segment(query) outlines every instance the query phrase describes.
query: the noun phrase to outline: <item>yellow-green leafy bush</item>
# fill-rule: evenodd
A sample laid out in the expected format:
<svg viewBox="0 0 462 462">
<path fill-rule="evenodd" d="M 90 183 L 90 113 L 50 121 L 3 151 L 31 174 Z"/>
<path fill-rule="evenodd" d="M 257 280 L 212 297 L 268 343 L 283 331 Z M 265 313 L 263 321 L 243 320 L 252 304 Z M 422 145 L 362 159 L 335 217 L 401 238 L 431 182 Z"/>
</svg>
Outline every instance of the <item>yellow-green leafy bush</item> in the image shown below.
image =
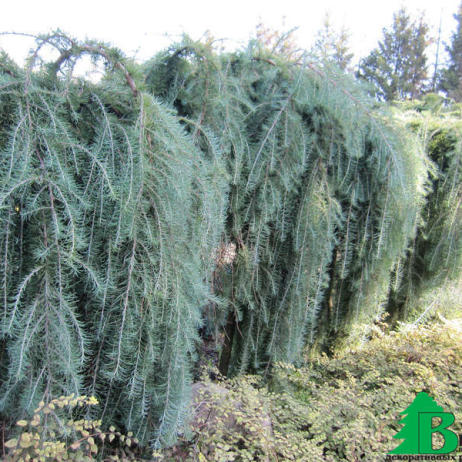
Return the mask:
<svg viewBox="0 0 462 462">
<path fill-rule="evenodd" d="M 457 433 L 462 431 L 462 414 L 460 406 L 462 399 L 462 349 L 461 328 L 455 322 L 425 327 L 409 326 L 401 331 L 385 335 L 378 330 L 377 336 L 361 348 L 340 354 L 333 358 L 323 357 L 303 368 L 298 369 L 280 364 L 276 370 L 276 383 L 291 388 L 291 395 L 306 406 L 305 438 L 320 438 L 324 456 L 323 461 L 354 461 L 358 460 L 379 461 L 385 460 L 385 455 L 399 443 L 391 437 L 401 428 L 399 413 L 408 407 L 419 391 L 427 391 L 446 411 L 455 413 L 456 422 L 452 429 Z"/>
<path fill-rule="evenodd" d="M 184 440 L 175 447 L 156 454 L 158 460 L 167 461 L 175 460 L 196 461 L 240 461 L 307 460 L 321 460 L 322 450 L 317 439 L 305 438 L 302 431 L 306 407 L 289 395 L 276 394 L 263 387 L 261 377 L 247 375 L 228 380 L 219 378 L 218 384 L 205 380 L 193 401 L 195 412 L 192 424 L 193 436 L 190 441 Z"/>
<path fill-rule="evenodd" d="M 54 399 L 48 403 L 41 402 L 30 420 L 19 420 L 16 424 L 19 429 L 18 435 L 5 442 L 5 447 L 8 451 L 4 462 L 29 462 L 74 461 L 81 462 L 97 460 L 120 461 L 128 462 L 138 460 L 135 448 L 139 441 L 130 434 L 124 435 L 111 426 L 108 431 L 101 430 L 101 420 L 83 419 L 73 420 L 68 411 L 74 408 L 98 405 L 96 398 L 83 396 L 78 397 L 70 396 Z M 105 455 L 98 458 L 98 454 Z"/>
</svg>

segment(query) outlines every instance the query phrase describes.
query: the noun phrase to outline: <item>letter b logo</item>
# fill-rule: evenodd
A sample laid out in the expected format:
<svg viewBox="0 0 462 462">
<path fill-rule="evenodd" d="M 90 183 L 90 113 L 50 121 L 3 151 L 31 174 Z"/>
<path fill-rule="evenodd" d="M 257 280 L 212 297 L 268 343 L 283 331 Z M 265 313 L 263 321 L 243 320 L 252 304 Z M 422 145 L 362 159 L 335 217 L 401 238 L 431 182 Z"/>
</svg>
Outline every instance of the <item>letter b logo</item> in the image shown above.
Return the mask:
<svg viewBox="0 0 462 462">
<path fill-rule="evenodd" d="M 454 423 L 455 418 L 452 413 L 440 412 L 418 412 L 418 418 L 419 424 L 418 428 L 419 432 L 419 454 L 447 454 L 453 451 L 455 451 L 458 445 L 458 436 L 452 431 L 446 428 Z M 443 447 L 437 449 L 433 449 L 432 442 L 432 435 L 439 432 L 442 436 L 444 441 Z M 437 426 L 433 427 L 432 420 L 435 417 L 441 420 Z"/>
</svg>

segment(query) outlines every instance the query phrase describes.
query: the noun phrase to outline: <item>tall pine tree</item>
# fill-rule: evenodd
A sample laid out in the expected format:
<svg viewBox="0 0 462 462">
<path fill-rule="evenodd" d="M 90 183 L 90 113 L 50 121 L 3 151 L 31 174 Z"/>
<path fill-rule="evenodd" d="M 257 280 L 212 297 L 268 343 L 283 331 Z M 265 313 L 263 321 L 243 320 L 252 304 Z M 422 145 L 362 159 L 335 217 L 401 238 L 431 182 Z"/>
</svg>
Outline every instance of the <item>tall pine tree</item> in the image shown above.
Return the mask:
<svg viewBox="0 0 462 462">
<path fill-rule="evenodd" d="M 456 30 L 452 35 L 451 43 L 445 47 L 449 57 L 449 65 L 447 69 L 443 70 L 441 79 L 440 88 L 448 94 L 452 98 L 457 101 L 462 101 L 462 4 L 461 2 L 457 14 L 453 15 L 457 23 Z"/>
<path fill-rule="evenodd" d="M 417 98 L 424 90 L 427 80 L 427 64 L 426 49 L 429 43 L 428 26 L 423 20 L 423 16 L 413 21 L 406 10 L 403 8 L 394 14 L 391 28 L 383 28 L 383 39 L 378 43 L 378 47 L 359 63 L 358 77 L 374 84 L 374 92 L 378 98 L 388 101 L 399 99 Z"/>
<path fill-rule="evenodd" d="M 348 70 L 354 55 L 351 51 L 348 43 L 350 34 L 344 26 L 338 31 L 334 30 L 331 20 L 330 15 L 326 14 L 324 18 L 322 28 L 318 31 L 313 49 L 312 48 L 313 53 L 321 59 L 329 62 L 333 62 L 343 70 Z"/>
</svg>

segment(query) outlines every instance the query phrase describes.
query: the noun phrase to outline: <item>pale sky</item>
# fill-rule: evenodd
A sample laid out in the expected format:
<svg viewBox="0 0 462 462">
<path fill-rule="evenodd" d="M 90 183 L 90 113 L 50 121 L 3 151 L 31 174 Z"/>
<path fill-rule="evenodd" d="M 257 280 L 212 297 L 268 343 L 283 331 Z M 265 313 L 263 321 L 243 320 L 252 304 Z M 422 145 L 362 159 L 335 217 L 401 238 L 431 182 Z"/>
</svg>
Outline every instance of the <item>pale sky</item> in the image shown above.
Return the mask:
<svg viewBox="0 0 462 462">
<path fill-rule="evenodd" d="M 321 1 L 267 0 L 230 0 L 226 1 L 198 0 L 171 0 L 153 1 L 133 0 L 117 1 L 95 0 L 60 1 L 52 0 L 1 0 L 0 32 L 14 31 L 38 34 L 58 28 L 80 39 L 87 37 L 109 42 L 119 47 L 127 54 L 143 60 L 150 57 L 186 32 L 194 38 L 199 38 L 208 30 L 214 37 L 225 39 L 226 48 L 233 48 L 244 44 L 255 30 L 256 23 L 262 22 L 266 25 L 283 31 L 298 26 L 296 37 L 300 47 L 309 49 L 327 11 L 335 28 L 346 27 L 351 31 L 350 45 L 357 59 L 368 54 L 382 36 L 382 28 L 391 25 L 393 12 L 405 5 L 413 16 L 422 10 L 431 28 L 432 35 L 436 36 L 441 15 L 442 19 L 443 40 L 447 41 L 456 24 L 452 16 L 456 11 L 461 0 L 373 0 L 325 0 Z M 0 36 L 0 46 L 19 62 L 33 43 L 25 38 Z"/>
</svg>

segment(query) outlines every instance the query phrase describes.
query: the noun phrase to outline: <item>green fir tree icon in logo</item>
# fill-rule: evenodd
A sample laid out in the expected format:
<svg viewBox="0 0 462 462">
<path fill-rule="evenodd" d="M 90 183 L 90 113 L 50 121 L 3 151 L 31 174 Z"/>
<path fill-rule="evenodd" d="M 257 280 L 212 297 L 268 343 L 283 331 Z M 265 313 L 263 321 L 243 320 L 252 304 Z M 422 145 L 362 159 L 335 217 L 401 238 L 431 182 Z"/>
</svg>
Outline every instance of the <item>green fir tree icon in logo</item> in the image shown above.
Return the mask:
<svg viewBox="0 0 462 462">
<path fill-rule="evenodd" d="M 404 454 L 408 455 L 419 454 L 447 454 L 456 450 L 458 443 L 458 438 L 456 434 L 447 428 L 454 423 L 455 418 L 452 413 L 444 412 L 443 408 L 436 403 L 434 399 L 424 392 L 420 392 L 408 408 L 401 412 L 401 415 L 406 415 L 399 422 L 405 426 L 392 438 L 405 440 L 389 454 Z M 443 446 L 437 449 L 432 447 L 432 435 L 435 433 L 440 433 L 444 440 Z M 435 426 L 433 426 L 433 418 L 437 417 L 441 421 Z"/>
</svg>

